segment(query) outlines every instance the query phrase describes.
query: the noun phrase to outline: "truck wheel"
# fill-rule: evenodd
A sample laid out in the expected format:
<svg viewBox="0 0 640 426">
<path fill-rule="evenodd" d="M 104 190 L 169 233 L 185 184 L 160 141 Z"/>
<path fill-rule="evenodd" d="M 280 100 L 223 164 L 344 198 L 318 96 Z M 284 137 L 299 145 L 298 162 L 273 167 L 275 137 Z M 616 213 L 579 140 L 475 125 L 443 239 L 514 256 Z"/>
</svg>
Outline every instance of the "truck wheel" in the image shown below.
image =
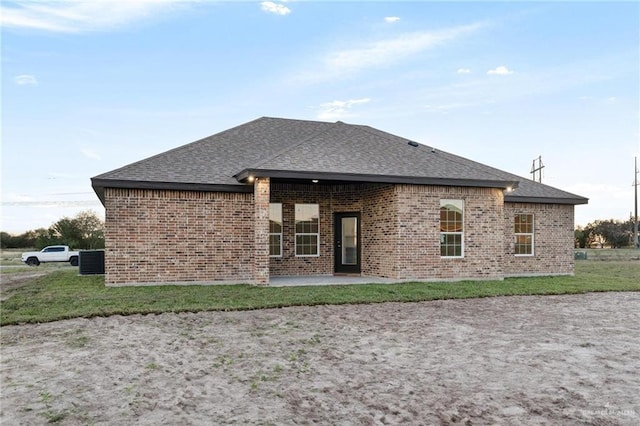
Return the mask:
<svg viewBox="0 0 640 426">
<path fill-rule="evenodd" d="M 79 262 L 78 257 L 76 256 L 74 256 L 70 258 L 70 262 L 71 266 L 78 266 Z"/>
<path fill-rule="evenodd" d="M 36 257 L 31 257 L 27 259 L 26 264 L 30 266 L 39 266 L 40 262 L 39 261 Z"/>
</svg>

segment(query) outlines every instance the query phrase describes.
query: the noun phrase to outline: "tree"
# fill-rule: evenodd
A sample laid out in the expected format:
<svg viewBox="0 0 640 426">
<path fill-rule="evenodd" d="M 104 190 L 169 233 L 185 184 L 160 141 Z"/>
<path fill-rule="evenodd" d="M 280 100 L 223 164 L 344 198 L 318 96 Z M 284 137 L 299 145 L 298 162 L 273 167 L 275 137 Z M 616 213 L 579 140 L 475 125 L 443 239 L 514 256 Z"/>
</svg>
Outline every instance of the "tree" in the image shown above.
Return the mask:
<svg viewBox="0 0 640 426">
<path fill-rule="evenodd" d="M 39 250 L 48 245 L 63 244 L 61 240 L 57 238 L 51 233 L 49 229 L 39 228 L 34 231 L 34 242 L 35 240 L 34 246 Z"/>
<path fill-rule="evenodd" d="M 629 223 L 611 219 L 602 221 L 598 220 L 586 226 L 591 228 L 596 240 L 608 245 L 612 248 L 618 248 L 630 245 L 631 244 L 632 232 Z"/>
<path fill-rule="evenodd" d="M 84 211 L 79 213 L 73 218 L 64 217 L 53 224 L 47 229 L 41 228 L 35 230 L 31 230 L 19 235 L 14 235 L 4 232 L 0 232 L 0 244 L 2 248 L 35 248 L 39 250 L 46 246 L 62 244 L 78 249 L 97 249 L 104 248 L 104 224 L 100 218 L 92 211 Z"/>
<path fill-rule="evenodd" d="M 0 232 L 0 248 L 4 249 L 9 248 L 16 248 L 16 242 L 15 239 L 17 238 L 5 232 Z"/>
<path fill-rule="evenodd" d="M 58 244 L 63 244 L 73 248 L 81 248 L 81 238 L 80 231 L 75 220 L 67 217 L 64 217 L 49 227 L 49 232 L 52 237 L 58 241 Z"/>
<path fill-rule="evenodd" d="M 583 228 L 579 226 L 574 230 L 575 246 L 578 248 L 589 248 L 593 241 L 593 237 L 592 233 L 593 229 L 589 226 Z"/>
<path fill-rule="evenodd" d="M 82 211 L 75 218 L 75 223 L 78 230 L 82 247 L 90 249 L 104 248 L 104 222 L 91 211 Z"/>
<path fill-rule="evenodd" d="M 79 213 L 73 218 L 64 217 L 52 225 L 49 229 L 51 235 L 60 241 L 60 243 L 74 248 L 85 249 L 89 249 L 104 248 L 104 223 L 98 218 L 94 212 L 88 211 L 84 211 Z"/>
<path fill-rule="evenodd" d="M 35 247 L 36 240 L 34 231 L 30 231 L 19 235 L 12 235 L 6 232 L 0 232 L 0 246 L 2 249 L 23 248 L 30 248 Z"/>
</svg>

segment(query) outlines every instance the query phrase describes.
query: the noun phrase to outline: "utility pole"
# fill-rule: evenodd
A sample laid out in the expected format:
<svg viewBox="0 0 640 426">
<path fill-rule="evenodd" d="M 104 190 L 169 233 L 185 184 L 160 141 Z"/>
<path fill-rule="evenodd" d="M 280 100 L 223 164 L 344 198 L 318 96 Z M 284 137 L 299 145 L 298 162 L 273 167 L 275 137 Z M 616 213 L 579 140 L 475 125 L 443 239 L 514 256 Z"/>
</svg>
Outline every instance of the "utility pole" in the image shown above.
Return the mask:
<svg viewBox="0 0 640 426">
<path fill-rule="evenodd" d="M 634 246 L 636 249 L 640 249 L 640 246 L 638 234 L 638 176 L 639 171 L 637 164 L 637 157 L 635 157 L 634 162 L 634 173 L 635 205 L 635 209 L 634 232 Z"/>
<path fill-rule="evenodd" d="M 542 162 L 541 156 L 537 157 L 539 158 L 533 160 L 532 166 L 530 174 L 532 174 L 532 180 L 535 181 L 536 179 L 536 172 L 540 173 L 539 174 L 538 182 L 542 183 L 542 170 L 545 166 Z M 537 166 L 536 164 L 537 161 Z"/>
</svg>

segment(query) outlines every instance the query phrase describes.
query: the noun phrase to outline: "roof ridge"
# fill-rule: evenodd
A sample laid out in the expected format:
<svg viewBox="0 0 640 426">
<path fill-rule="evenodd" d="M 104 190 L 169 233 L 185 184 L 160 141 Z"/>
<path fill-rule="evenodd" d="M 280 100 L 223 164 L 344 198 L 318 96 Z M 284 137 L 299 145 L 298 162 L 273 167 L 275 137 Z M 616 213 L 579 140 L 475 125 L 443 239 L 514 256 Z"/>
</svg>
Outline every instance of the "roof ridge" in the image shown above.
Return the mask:
<svg viewBox="0 0 640 426">
<path fill-rule="evenodd" d="M 362 128 L 360 129 L 372 135 L 376 135 L 375 131 L 376 132 L 384 134 L 386 139 L 391 141 L 391 137 L 401 139 L 407 141 L 419 143 L 424 146 L 430 148 L 434 148 L 434 147 L 420 143 L 420 142 L 390 133 L 383 130 L 377 129 L 367 125 L 353 125 L 351 126 Z"/>
<path fill-rule="evenodd" d="M 264 116 L 260 118 L 262 118 L 281 121 L 294 122 L 318 123 L 325 124 L 335 124 L 335 123 L 327 121 L 314 120 L 302 119 L 289 118 L 279 117 L 268 116 Z"/>
<path fill-rule="evenodd" d="M 259 166 L 275 159 L 285 153 L 291 150 L 296 148 L 306 142 L 320 135 L 329 131 L 334 126 L 341 122 L 334 123 L 317 121 L 305 120 L 295 120 L 297 121 L 303 121 L 317 123 L 322 123 L 327 125 L 327 128 L 320 131 L 298 142 L 283 148 L 271 156 L 264 159 L 250 166 L 244 169 L 259 169 Z M 294 120 L 284 119 L 279 120 L 295 121 Z"/>
</svg>

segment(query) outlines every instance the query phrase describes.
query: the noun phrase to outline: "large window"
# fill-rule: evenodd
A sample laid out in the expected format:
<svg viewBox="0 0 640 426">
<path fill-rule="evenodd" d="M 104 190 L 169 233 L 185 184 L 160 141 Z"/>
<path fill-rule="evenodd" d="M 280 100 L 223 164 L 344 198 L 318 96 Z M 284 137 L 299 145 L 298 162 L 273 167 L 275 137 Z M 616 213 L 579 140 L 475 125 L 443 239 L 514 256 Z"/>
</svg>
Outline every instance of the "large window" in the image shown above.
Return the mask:
<svg viewBox="0 0 640 426">
<path fill-rule="evenodd" d="M 440 203 L 440 245 L 441 257 L 464 257 L 464 200 L 454 200 L 442 199 Z"/>
<path fill-rule="evenodd" d="M 271 203 L 269 213 L 269 255 L 272 257 L 278 257 L 282 256 L 282 203 Z"/>
<path fill-rule="evenodd" d="M 295 252 L 296 256 L 319 256 L 319 206 L 316 204 L 295 204 Z"/>
<path fill-rule="evenodd" d="M 534 253 L 534 218 L 533 214 L 516 214 L 514 223 L 515 239 L 515 256 L 532 256 Z"/>
</svg>

